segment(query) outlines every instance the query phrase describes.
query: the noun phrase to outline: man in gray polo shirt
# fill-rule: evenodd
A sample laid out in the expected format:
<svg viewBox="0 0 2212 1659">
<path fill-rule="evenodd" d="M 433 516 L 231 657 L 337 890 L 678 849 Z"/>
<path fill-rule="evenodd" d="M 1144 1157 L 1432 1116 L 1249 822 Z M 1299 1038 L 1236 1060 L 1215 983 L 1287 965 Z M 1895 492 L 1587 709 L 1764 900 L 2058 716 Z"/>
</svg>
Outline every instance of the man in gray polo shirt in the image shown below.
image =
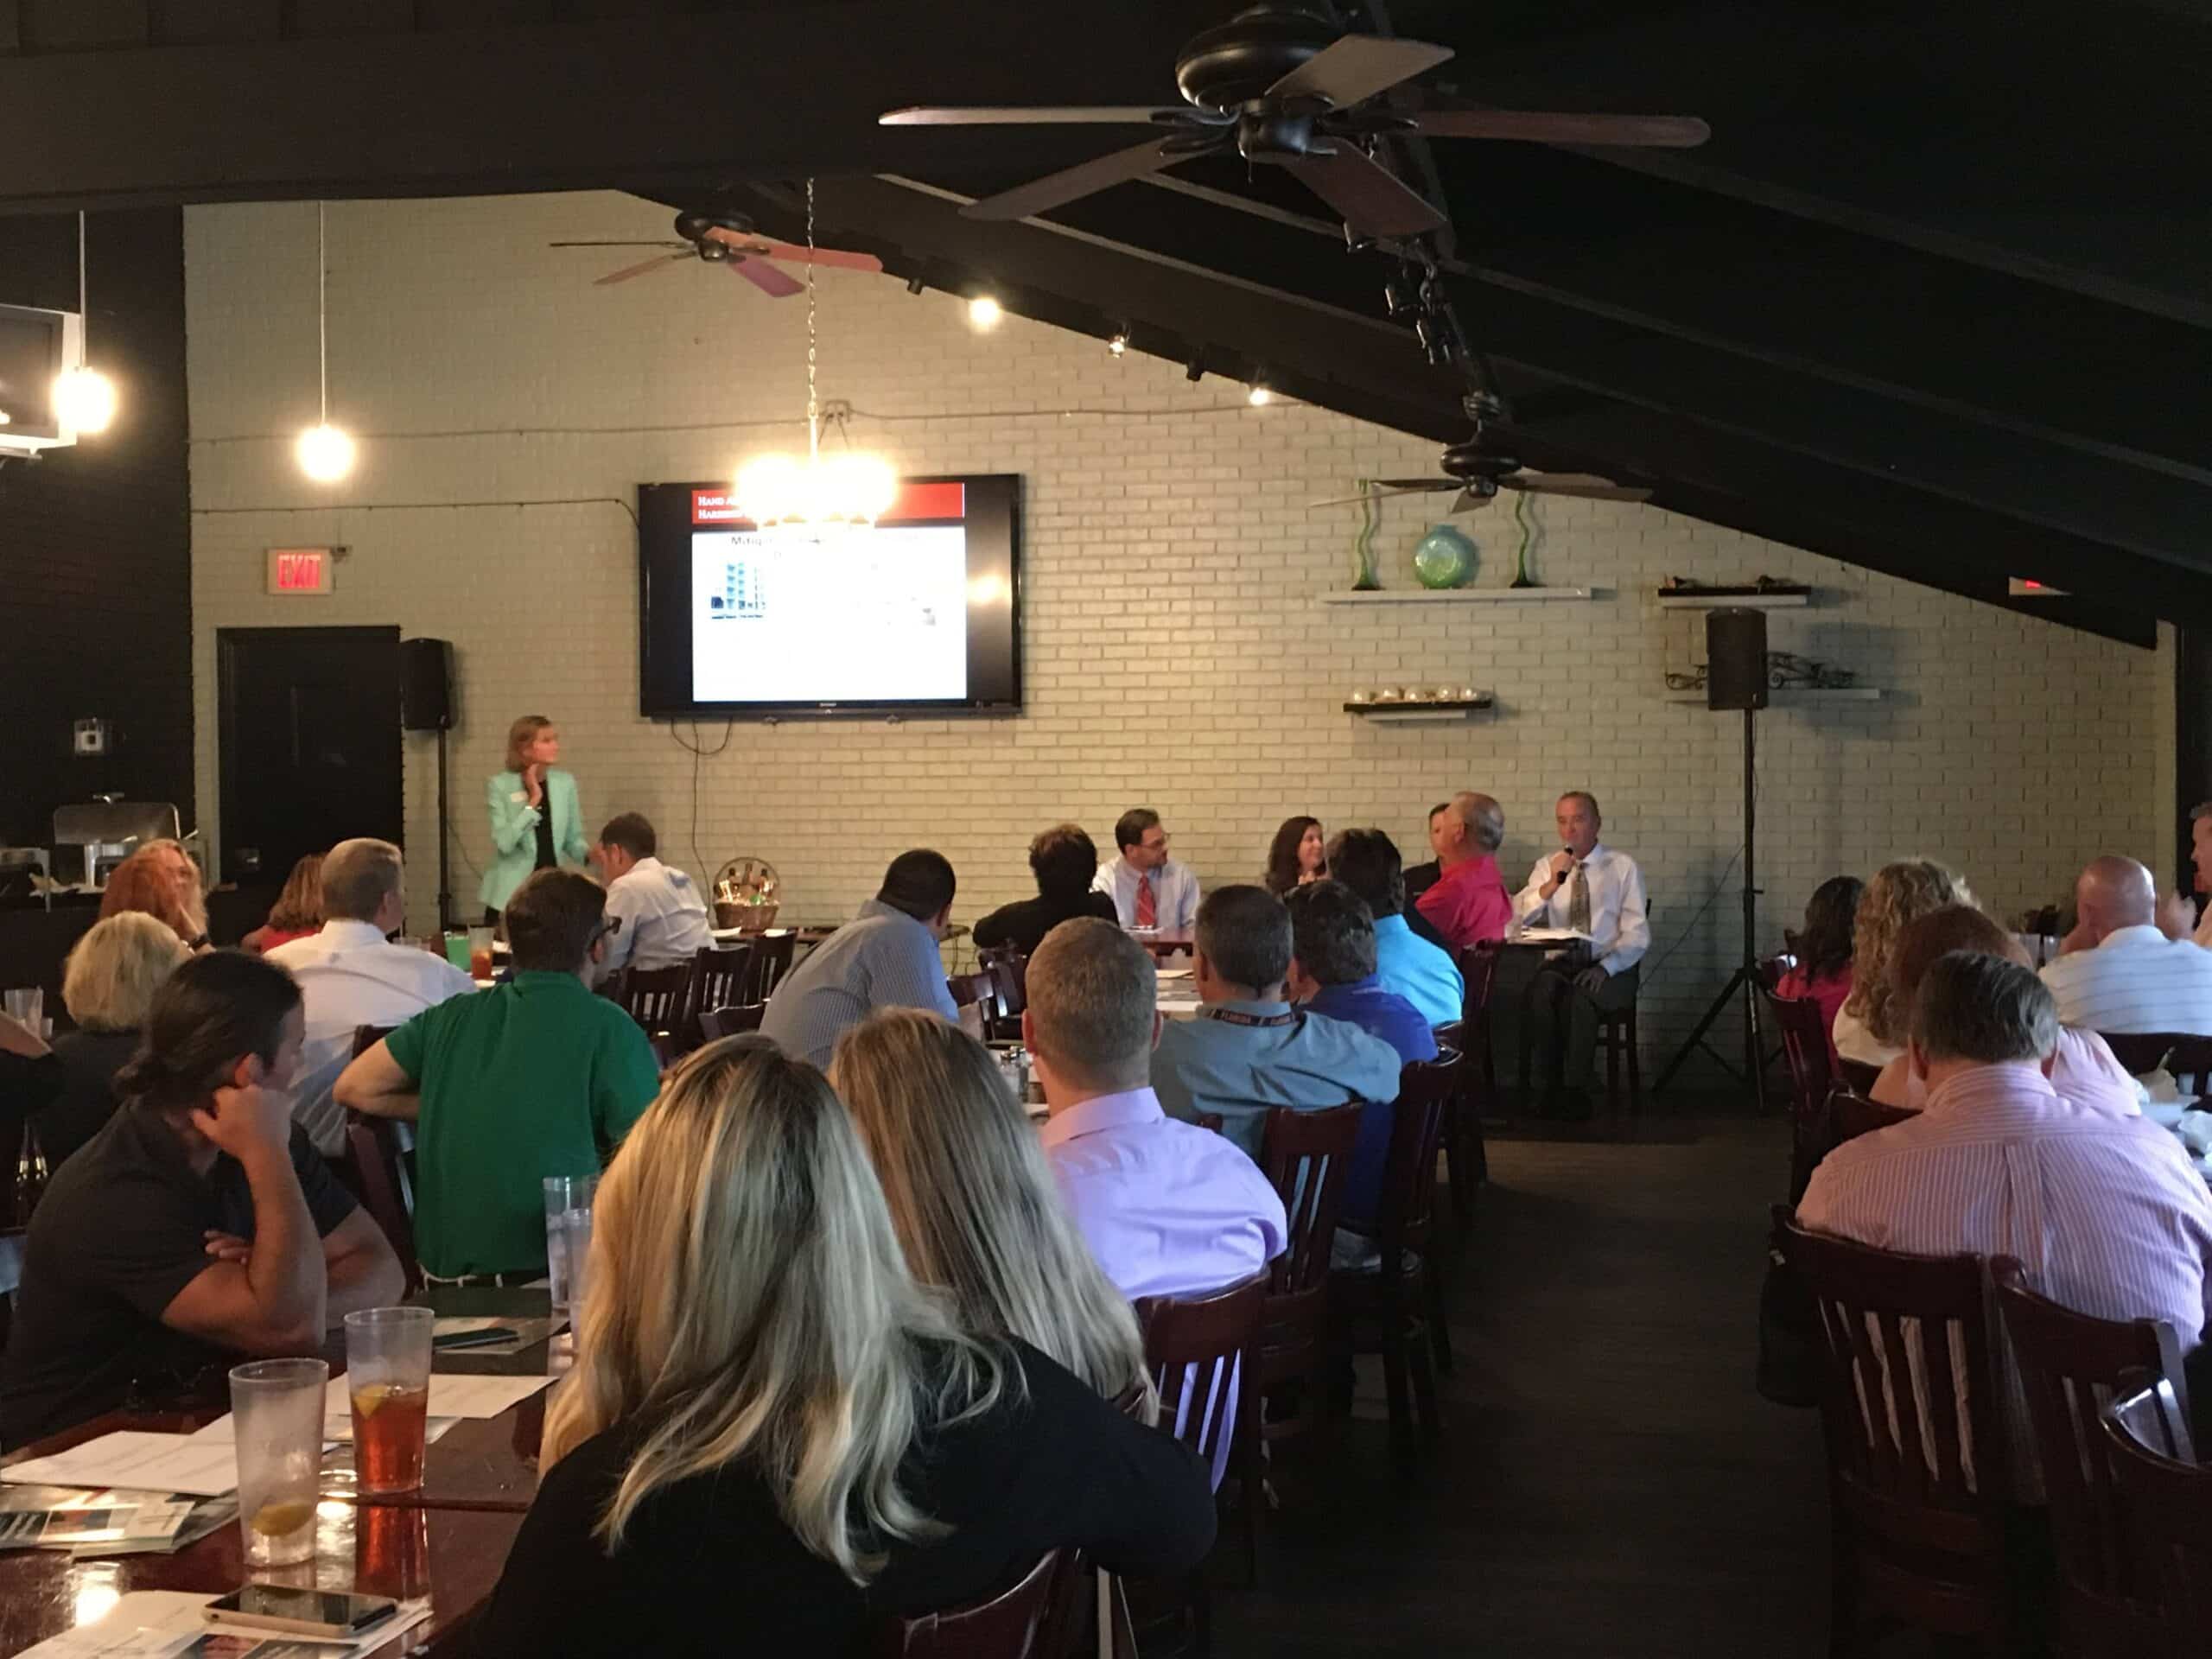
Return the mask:
<svg viewBox="0 0 2212 1659">
<path fill-rule="evenodd" d="M 840 928 L 784 977 L 770 998 L 760 1030 L 789 1052 L 825 1067 L 838 1036 L 880 1007 L 902 1007 L 926 1009 L 957 1020 L 938 944 L 944 935 L 957 883 L 950 861 L 933 850 L 912 850 L 892 861 L 876 898 L 861 906 L 856 920 Z"/>
</svg>

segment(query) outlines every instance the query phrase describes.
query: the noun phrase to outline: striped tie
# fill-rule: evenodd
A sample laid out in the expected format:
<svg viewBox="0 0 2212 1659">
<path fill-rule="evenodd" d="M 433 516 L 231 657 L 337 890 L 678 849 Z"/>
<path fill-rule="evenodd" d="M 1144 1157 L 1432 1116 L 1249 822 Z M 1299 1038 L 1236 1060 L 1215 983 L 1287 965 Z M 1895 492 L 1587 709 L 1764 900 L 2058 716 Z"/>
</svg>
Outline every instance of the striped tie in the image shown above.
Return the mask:
<svg viewBox="0 0 2212 1659">
<path fill-rule="evenodd" d="M 1149 871 L 1141 874 L 1135 900 L 1135 925 L 1143 928 L 1157 927 L 1157 904 Z"/>
</svg>

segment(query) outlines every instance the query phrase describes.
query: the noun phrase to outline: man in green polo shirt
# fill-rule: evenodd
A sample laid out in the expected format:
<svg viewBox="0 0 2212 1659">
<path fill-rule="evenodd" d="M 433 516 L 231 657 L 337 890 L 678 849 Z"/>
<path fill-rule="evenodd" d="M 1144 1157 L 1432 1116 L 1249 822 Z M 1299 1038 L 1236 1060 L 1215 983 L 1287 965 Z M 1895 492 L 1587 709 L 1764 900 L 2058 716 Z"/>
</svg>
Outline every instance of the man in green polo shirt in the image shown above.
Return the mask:
<svg viewBox="0 0 2212 1659">
<path fill-rule="evenodd" d="M 504 912 L 516 971 L 511 982 L 426 1009 L 353 1062 L 336 1082 L 333 1096 L 342 1105 L 365 1113 L 415 1121 L 418 1169 L 414 1222 L 418 1257 L 427 1277 L 446 1281 L 526 1283 L 547 1270 L 542 1178 L 594 1173 L 659 1090 L 658 1068 L 648 1039 L 622 1007 L 588 989 L 589 971 L 603 954 L 605 893 L 595 882 L 571 870 L 537 870 L 515 892 Z"/>
</svg>

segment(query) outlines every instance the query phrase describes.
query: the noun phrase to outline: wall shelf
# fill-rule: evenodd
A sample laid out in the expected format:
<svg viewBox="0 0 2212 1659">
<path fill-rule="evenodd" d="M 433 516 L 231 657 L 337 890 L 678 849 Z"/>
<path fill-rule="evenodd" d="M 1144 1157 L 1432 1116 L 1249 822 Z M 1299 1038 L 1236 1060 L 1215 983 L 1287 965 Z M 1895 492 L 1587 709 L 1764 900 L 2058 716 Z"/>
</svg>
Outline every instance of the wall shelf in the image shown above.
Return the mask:
<svg viewBox="0 0 2212 1659">
<path fill-rule="evenodd" d="M 1654 591 L 1661 608 L 1673 609 L 1742 608 L 1764 610 L 1807 607 L 1810 603 L 1812 589 L 1802 587 L 1777 589 L 1701 589 L 1688 590 L 1661 588 Z"/>
<path fill-rule="evenodd" d="M 1774 703 L 1842 702 L 1872 702 L 1880 701 L 1885 694 L 1882 688 L 1856 686 L 1838 688 L 1802 687 L 1793 686 L 1770 689 L 1770 696 Z M 1705 690 L 1677 690 L 1669 689 L 1664 694 L 1667 700 L 1678 702 L 1703 704 L 1706 700 Z"/>
<path fill-rule="evenodd" d="M 1456 721 L 1495 707 L 1494 696 L 1484 691 L 1473 700 L 1443 702 L 1344 702 L 1344 712 L 1357 715 L 1376 723 L 1408 723 Z"/>
<path fill-rule="evenodd" d="M 1491 588 L 1433 590 L 1420 588 L 1335 591 L 1321 594 L 1322 603 L 1338 605 L 1405 603 L 1517 603 L 1587 601 L 1598 598 L 1604 590 L 1590 588 L 1534 587 L 1526 588 Z"/>
</svg>

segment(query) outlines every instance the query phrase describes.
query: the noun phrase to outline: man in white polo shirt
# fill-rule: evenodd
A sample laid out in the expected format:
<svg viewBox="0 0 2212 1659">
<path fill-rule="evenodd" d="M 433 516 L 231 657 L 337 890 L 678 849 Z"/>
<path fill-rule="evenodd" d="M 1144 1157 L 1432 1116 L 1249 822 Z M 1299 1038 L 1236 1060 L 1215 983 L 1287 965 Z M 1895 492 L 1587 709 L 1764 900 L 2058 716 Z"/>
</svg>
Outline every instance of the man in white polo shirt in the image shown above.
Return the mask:
<svg viewBox="0 0 2212 1659">
<path fill-rule="evenodd" d="M 604 959 L 594 971 L 595 982 L 604 983 L 631 966 L 644 971 L 690 963 L 713 943 L 708 910 L 700 892 L 687 872 L 664 865 L 657 857 L 657 836 L 653 826 L 639 813 L 624 813 L 607 822 L 592 854 L 607 884 L 606 917 L 613 928 L 606 941 Z"/>
<path fill-rule="evenodd" d="M 302 992 L 306 1036 L 292 1090 L 292 1115 L 320 1153 L 337 1157 L 345 1147 L 345 1111 L 332 1098 L 332 1084 L 351 1059 L 357 1027 L 396 1027 L 429 1007 L 475 989 L 470 976 L 436 954 L 388 942 L 387 936 L 404 924 L 404 871 L 400 849 L 379 839 L 359 838 L 341 842 L 327 855 L 322 870 L 324 925 L 319 933 L 271 949 L 265 958 L 291 972 Z"/>
<path fill-rule="evenodd" d="M 2155 887 L 2149 870 L 2133 859 L 2109 855 L 2093 861 L 2076 880 L 2075 895 L 2078 924 L 2063 953 L 2041 970 L 2064 1025 L 2102 1033 L 2212 1034 L 2212 953 L 2185 939 L 2169 938 L 2158 925 Z"/>
</svg>

